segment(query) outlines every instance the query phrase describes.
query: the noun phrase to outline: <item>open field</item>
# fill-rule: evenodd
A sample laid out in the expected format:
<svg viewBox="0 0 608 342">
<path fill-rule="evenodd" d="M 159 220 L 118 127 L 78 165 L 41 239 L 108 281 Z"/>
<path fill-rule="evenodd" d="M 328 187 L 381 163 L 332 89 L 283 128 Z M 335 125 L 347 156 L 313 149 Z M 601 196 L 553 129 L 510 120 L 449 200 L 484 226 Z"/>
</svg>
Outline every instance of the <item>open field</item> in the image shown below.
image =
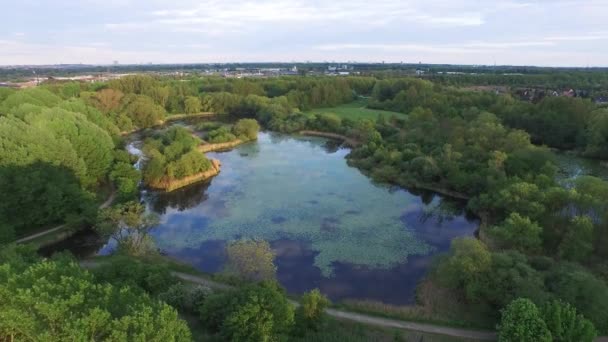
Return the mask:
<svg viewBox="0 0 608 342">
<path fill-rule="evenodd" d="M 406 114 L 396 112 L 366 108 L 367 100 L 364 99 L 360 99 L 347 104 L 334 107 L 313 109 L 307 113 L 333 113 L 342 118 L 349 118 L 355 120 L 369 119 L 374 120 L 382 113 L 387 119 L 394 115 L 400 118 L 406 118 Z"/>
</svg>

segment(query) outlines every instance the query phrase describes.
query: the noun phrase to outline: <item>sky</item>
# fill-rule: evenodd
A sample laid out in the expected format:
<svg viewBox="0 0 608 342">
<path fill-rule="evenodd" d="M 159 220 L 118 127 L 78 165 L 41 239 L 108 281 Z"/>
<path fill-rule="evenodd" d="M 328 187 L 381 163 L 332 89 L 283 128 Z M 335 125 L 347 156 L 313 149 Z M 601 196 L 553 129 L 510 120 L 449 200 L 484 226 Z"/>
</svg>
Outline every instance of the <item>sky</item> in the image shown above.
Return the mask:
<svg viewBox="0 0 608 342">
<path fill-rule="evenodd" d="M 476 65 L 608 66 L 608 0 L 286 0 L 60 0 L 5 0 L 0 13 L 0 65 L 85 63 L 90 64 L 178 63 L 245 62 L 330 62 L 337 61 L 471 64 Z"/>
</svg>

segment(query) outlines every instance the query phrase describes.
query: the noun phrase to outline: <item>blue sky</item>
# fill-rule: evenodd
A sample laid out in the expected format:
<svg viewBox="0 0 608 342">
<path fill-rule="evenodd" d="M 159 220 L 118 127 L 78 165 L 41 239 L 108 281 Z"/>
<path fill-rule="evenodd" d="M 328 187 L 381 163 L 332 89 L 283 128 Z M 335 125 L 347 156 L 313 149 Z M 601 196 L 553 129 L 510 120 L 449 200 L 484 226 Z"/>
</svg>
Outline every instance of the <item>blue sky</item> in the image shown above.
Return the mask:
<svg viewBox="0 0 608 342">
<path fill-rule="evenodd" d="M 159 63 L 293 61 L 335 61 L 479 64 L 495 64 L 558 66 L 608 66 L 608 0 L 426 0 L 422 1 L 398 0 L 271 0 L 265 1 L 228 0 L 218 1 L 170 0 L 13 0 L 3 4 L 0 16 L 0 65 L 78 63 L 110 64 L 115 60 L 121 63 Z"/>
</svg>

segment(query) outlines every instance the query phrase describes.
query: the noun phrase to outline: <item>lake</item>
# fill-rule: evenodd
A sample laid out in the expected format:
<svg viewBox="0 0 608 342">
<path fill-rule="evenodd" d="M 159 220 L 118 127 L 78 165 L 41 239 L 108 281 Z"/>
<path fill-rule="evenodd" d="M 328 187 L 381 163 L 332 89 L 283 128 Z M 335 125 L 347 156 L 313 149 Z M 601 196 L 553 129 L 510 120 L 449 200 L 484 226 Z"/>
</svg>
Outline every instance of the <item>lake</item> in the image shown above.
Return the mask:
<svg viewBox="0 0 608 342">
<path fill-rule="evenodd" d="M 277 278 L 290 294 L 299 294 L 317 287 L 333 300 L 354 299 L 373 300 L 391 304 L 414 304 L 416 286 L 425 276 L 435 255 L 448 250 L 452 239 L 463 236 L 473 236 L 479 224 L 477 219 L 464 211 L 464 203 L 426 191 L 408 191 L 398 187 L 376 183 L 355 168 L 348 166 L 346 156 L 351 151 L 323 138 L 293 136 L 274 133 L 260 133 L 257 141 L 245 144 L 227 152 L 206 154 L 221 161 L 223 170 L 209 182 L 200 183 L 169 193 L 142 190 L 141 197 L 149 210 L 159 214 L 161 223 L 150 232 L 161 251 L 171 257 L 187 263 L 204 272 L 222 272 L 226 261 L 225 244 L 238 238 L 268 240 L 276 254 Z M 71 238 L 40 250 L 45 255 L 67 248 L 79 257 L 111 253 L 116 245 L 112 241 L 106 244 L 89 231 L 81 231 Z M 140 154 L 136 142 L 128 146 L 129 153 Z"/>
<path fill-rule="evenodd" d="M 257 238 L 269 241 L 276 254 L 277 278 L 290 293 L 298 294 L 317 287 L 333 300 L 349 298 L 375 300 L 393 304 L 414 303 L 415 287 L 427 271 L 434 255 L 447 250 L 453 237 L 473 235 L 478 226 L 478 221 L 464 212 L 462 203 L 446 199 L 428 192 L 414 193 L 398 188 L 375 183 L 356 169 L 348 166 L 345 157 L 350 151 L 322 138 L 297 137 L 273 133 L 260 133 L 257 141 L 242 145 L 228 152 L 207 154 L 222 162 L 222 172 L 208 183 L 197 184 L 169 193 L 143 192 L 142 197 L 150 210 L 160 214 L 161 224 L 152 230 L 152 235 L 158 246 L 164 253 L 206 272 L 221 272 L 226 259 L 225 246 L 227 241 L 244 238 Z M 107 253 L 112 249 L 111 243 L 100 252 Z"/>
</svg>

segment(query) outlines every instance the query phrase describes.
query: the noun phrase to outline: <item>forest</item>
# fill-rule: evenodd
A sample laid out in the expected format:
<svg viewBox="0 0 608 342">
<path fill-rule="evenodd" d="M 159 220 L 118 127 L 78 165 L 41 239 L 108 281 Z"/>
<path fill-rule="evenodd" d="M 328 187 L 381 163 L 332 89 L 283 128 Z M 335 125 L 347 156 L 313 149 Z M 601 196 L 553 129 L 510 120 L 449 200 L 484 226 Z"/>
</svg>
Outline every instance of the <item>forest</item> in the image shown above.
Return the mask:
<svg viewBox="0 0 608 342">
<path fill-rule="evenodd" d="M 139 180 L 152 183 L 164 177 L 181 178 L 207 169 L 210 161 L 196 148 L 202 141 L 185 128 L 172 128 L 155 133 L 144 142 L 144 151 L 149 158 L 142 173 L 131 167 L 132 159 L 125 150 L 125 134 L 158 126 L 173 115 L 211 112 L 237 122 L 230 128 L 216 126 L 206 134 L 210 143 L 256 139 L 259 124 L 266 129 L 289 133 L 312 130 L 342 134 L 360 143 L 349 153 L 348 162 L 376 180 L 411 188 L 427 189 L 465 200 L 469 210 L 482 220 L 478 238 L 454 239 L 450 252 L 438 258 L 426 281 L 447 300 L 456 298 L 462 312 L 437 310 L 436 315 L 453 320 L 484 320 L 487 327 L 498 323 L 500 340 L 536 341 L 540 340 L 591 341 L 595 335 L 608 333 L 608 182 L 588 175 L 560 184 L 551 148 L 603 160 L 608 160 L 608 110 L 585 98 L 556 96 L 535 103 L 522 101 L 513 95 L 469 90 L 445 82 L 406 77 L 302 77 L 247 79 L 199 77 L 184 80 L 137 75 L 102 83 L 52 83 L 18 91 L 0 88 L 0 234 L 0 243 L 9 243 L 22 236 L 63 222 L 77 228 L 96 225 L 110 237 L 131 229 L 134 233 L 124 238 L 127 254 L 137 254 L 138 245 L 148 250 L 144 232 L 154 225 L 132 201 L 136 199 Z M 190 332 L 175 310 L 192 302 L 199 294 L 167 286 L 177 281 L 119 274 L 120 264 L 89 272 L 81 269 L 68 256 L 42 261 L 23 246 L 3 247 L 0 294 L 2 314 L 0 336 L 48 336 L 49 340 L 87 336 L 150 340 L 150 326 L 167 339 L 189 340 Z M 311 307 L 293 311 L 282 288 L 265 277 L 230 293 L 205 296 L 204 304 L 191 310 L 213 335 L 239 341 L 251 336 L 281 338 L 317 328 L 326 299 L 316 292 L 308 295 Z M 365 99 L 367 108 L 406 114 L 402 116 L 380 115 L 372 119 L 350 118 L 314 109 L 332 107 Z M 41 307 L 36 315 L 22 316 L 23 310 L 39 298 L 45 298 L 55 311 Z M 250 254 L 264 255 L 267 245 L 235 248 L 236 260 Z M 111 188 L 117 191 L 116 205 L 99 213 L 97 207 Z M 72 303 L 67 300 L 72 288 L 85 292 Z M 56 317 L 74 323 L 56 329 Z M 170 277 L 166 269 L 148 272 L 154 276 Z M 72 316 L 75 307 L 84 317 Z M 524 332 L 513 327 L 529 325 Z M 51 279 L 69 279 L 60 284 Z M 128 283 L 130 290 L 119 290 Z M 262 302 L 250 302 L 253 296 Z"/>
</svg>

